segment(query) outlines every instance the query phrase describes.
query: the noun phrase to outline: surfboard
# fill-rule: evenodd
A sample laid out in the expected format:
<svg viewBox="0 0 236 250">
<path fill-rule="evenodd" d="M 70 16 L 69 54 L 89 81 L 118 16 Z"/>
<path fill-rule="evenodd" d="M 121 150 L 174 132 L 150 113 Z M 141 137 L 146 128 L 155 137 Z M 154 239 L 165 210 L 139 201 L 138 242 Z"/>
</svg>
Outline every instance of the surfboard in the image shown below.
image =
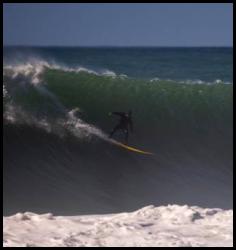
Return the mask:
<svg viewBox="0 0 236 250">
<path fill-rule="evenodd" d="M 150 155 L 154 155 L 154 153 L 149 152 L 138 149 L 124 144 L 114 140 L 111 140 L 112 143 L 123 148 L 128 150 L 131 151 L 142 154 Z"/>
</svg>

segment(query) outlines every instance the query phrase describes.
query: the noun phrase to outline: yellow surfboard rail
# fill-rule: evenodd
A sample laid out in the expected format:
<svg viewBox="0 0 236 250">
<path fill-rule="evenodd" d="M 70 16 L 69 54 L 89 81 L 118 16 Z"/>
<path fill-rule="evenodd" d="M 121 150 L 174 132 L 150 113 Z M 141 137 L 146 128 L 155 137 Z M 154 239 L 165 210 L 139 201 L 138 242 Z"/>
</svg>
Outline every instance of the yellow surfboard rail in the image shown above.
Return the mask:
<svg viewBox="0 0 236 250">
<path fill-rule="evenodd" d="M 149 155 L 154 155 L 154 153 L 149 152 L 138 149 L 124 144 L 116 141 L 115 140 L 111 140 L 112 143 L 116 145 L 131 151 L 138 153 Z"/>
</svg>

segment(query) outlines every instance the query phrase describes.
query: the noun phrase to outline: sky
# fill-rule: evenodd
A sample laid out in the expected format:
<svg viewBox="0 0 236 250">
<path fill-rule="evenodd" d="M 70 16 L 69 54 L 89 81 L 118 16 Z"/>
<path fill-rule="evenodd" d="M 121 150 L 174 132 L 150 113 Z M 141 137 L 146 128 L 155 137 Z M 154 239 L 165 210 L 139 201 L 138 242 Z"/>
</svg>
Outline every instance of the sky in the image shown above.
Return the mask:
<svg viewBox="0 0 236 250">
<path fill-rule="evenodd" d="M 51 4 L 27 3 L 22 3 L 18 4 L 12 3 L 3 3 L 3 45 L 57 46 L 233 46 L 233 7 L 232 3 L 179 3 L 175 4 L 171 3 L 167 4 L 155 3 L 119 3 L 70 3 L 66 4 L 58 3 Z"/>
</svg>

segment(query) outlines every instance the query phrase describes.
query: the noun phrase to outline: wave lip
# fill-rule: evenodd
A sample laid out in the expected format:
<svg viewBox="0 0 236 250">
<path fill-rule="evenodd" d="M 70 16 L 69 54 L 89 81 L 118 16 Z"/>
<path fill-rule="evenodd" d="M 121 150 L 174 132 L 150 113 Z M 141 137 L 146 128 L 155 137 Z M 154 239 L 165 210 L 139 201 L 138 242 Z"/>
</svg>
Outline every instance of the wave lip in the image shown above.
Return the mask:
<svg viewBox="0 0 236 250">
<path fill-rule="evenodd" d="M 34 61 L 21 64 L 9 65 L 4 65 L 3 70 L 3 74 L 13 78 L 14 79 L 21 75 L 26 77 L 30 77 L 32 85 L 36 85 L 40 83 L 42 74 L 44 73 L 46 69 L 62 71 L 62 72 L 81 73 L 85 73 L 100 76 L 115 78 L 124 79 L 129 79 L 127 78 L 134 79 L 124 74 L 118 74 L 113 71 L 106 69 L 107 70 L 102 69 L 97 71 L 89 69 L 85 67 L 81 66 L 72 68 L 72 67 L 65 66 L 55 63 L 51 63 L 46 61 L 38 60 L 32 60 Z M 148 80 L 150 83 L 167 82 L 171 83 L 188 84 L 204 84 L 208 85 L 215 84 L 232 84 L 231 82 L 220 80 L 222 79 L 216 79 L 211 82 L 204 81 L 199 79 L 194 80 L 188 79 L 184 80 L 166 79 L 155 77 Z"/>
<path fill-rule="evenodd" d="M 25 76 L 26 77 L 30 77 L 32 85 L 38 85 L 41 81 L 41 77 L 43 73 L 44 73 L 46 69 L 62 71 L 63 72 L 82 73 L 93 74 L 91 75 L 110 77 L 115 78 L 117 77 L 124 78 L 128 77 L 124 74 L 122 74 L 119 76 L 114 72 L 110 70 L 102 70 L 98 71 L 92 70 L 82 66 L 72 68 L 72 67 L 65 66 L 55 63 L 51 63 L 46 61 L 40 60 L 33 60 L 26 63 L 21 64 L 9 65 L 4 65 L 3 70 L 3 75 L 10 77 L 14 79 L 21 75 Z"/>
<path fill-rule="evenodd" d="M 64 72 L 78 73 L 85 73 L 93 75 L 113 78 L 126 79 L 136 79 L 124 73 L 119 73 L 119 74 L 112 70 L 108 69 L 102 69 L 104 68 L 94 70 L 83 66 L 78 66 L 72 67 L 58 63 L 55 61 L 43 60 L 35 58 L 29 58 L 26 62 L 22 63 L 6 64 L 5 62 L 3 69 L 3 75 L 7 75 L 13 78 L 15 78 L 21 75 L 31 78 L 31 83 L 34 85 L 41 84 L 42 76 L 46 69 L 52 70 L 56 70 Z M 147 78 L 142 80 L 152 83 L 157 83 L 161 82 L 185 84 L 204 84 L 208 85 L 217 84 L 233 84 L 229 81 L 224 81 L 218 78 L 212 81 L 207 81 L 199 79 L 184 79 L 180 80 L 168 78 L 162 78 L 158 77 L 152 77 L 151 79 Z"/>
</svg>

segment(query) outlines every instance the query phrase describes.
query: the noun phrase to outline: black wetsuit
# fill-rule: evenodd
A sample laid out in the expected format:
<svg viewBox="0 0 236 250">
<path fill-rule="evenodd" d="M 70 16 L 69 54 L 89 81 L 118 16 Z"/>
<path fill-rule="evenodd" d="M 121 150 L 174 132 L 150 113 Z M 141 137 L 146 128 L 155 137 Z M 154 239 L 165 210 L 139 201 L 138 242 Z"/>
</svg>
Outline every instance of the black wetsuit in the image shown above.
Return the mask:
<svg viewBox="0 0 236 250">
<path fill-rule="evenodd" d="M 131 118 L 131 114 L 123 112 L 112 112 L 113 115 L 117 115 L 121 117 L 120 118 L 119 124 L 117 124 L 111 132 L 110 135 L 110 137 L 112 137 L 114 133 L 118 130 L 122 130 L 125 134 L 125 139 L 126 143 L 128 142 L 129 130 L 130 129 L 132 133 L 133 129 L 133 123 Z"/>
</svg>

